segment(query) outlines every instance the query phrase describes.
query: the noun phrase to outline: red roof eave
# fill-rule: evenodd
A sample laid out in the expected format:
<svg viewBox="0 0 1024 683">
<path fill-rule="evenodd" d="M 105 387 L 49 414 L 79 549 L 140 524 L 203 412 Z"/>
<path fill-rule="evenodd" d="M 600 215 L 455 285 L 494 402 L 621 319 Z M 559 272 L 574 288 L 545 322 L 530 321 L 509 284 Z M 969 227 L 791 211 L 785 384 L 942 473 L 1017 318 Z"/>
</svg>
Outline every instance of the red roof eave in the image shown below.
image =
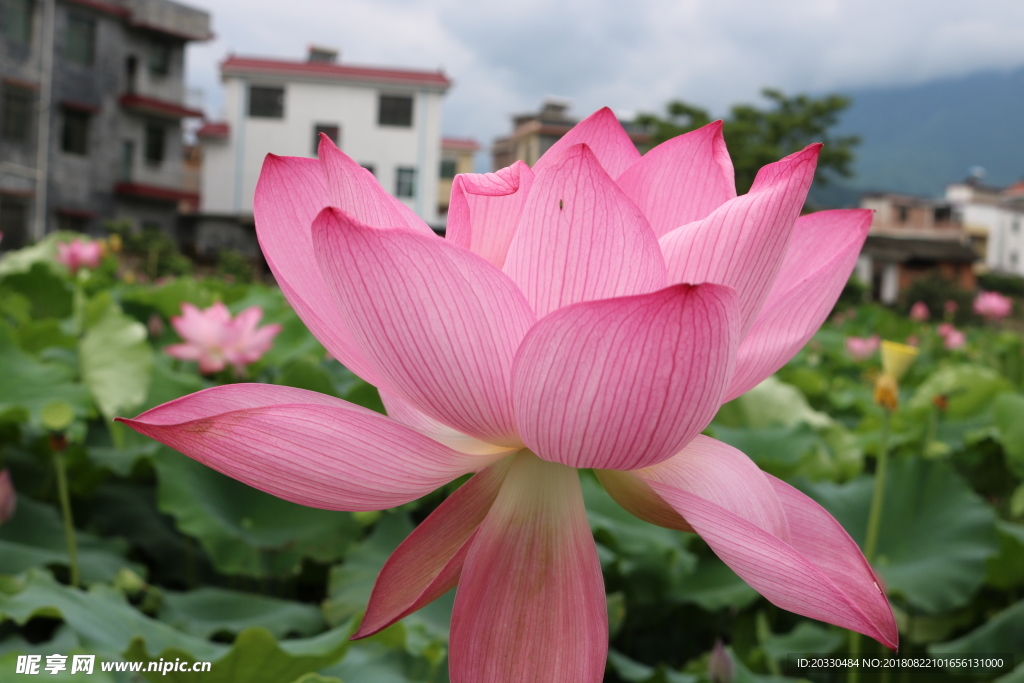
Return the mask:
<svg viewBox="0 0 1024 683">
<path fill-rule="evenodd" d="M 244 58 L 231 56 L 221 64 L 222 74 L 239 73 L 287 76 L 299 76 L 350 81 L 377 82 L 430 86 L 446 89 L 451 86 L 451 80 L 441 71 L 434 72 L 342 65 L 318 62 L 302 62 L 268 59 Z"/>
<path fill-rule="evenodd" d="M 195 192 L 189 192 L 174 188 L 170 188 L 134 183 L 117 183 L 114 188 L 115 194 L 131 197 L 160 201 L 175 202 L 182 201 L 199 202 L 199 194 Z"/>
<path fill-rule="evenodd" d="M 100 0 L 68 0 L 72 3 L 101 12 L 124 18 L 130 17 L 131 12 L 130 10 L 122 6 Z"/>
<path fill-rule="evenodd" d="M 121 106 L 129 109 L 145 111 L 145 112 L 172 118 L 203 117 L 203 111 L 188 108 L 178 104 L 157 99 L 133 94 L 126 94 L 119 99 Z"/>
<path fill-rule="evenodd" d="M 209 122 L 200 127 L 196 133 L 199 138 L 221 139 L 225 139 L 229 137 L 230 133 L 230 128 L 228 123 L 224 122 Z"/>
<path fill-rule="evenodd" d="M 480 149 L 480 146 L 476 140 L 467 138 L 442 138 L 442 149 L 462 150 L 467 151 L 476 151 Z"/>
</svg>

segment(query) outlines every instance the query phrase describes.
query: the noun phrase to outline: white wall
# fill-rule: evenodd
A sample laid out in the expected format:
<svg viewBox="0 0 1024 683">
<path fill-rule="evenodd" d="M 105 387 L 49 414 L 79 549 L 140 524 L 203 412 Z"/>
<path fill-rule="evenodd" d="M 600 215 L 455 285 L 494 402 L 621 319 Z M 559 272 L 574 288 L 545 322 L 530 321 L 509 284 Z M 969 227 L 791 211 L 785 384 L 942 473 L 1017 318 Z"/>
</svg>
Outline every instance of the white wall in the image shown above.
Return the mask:
<svg viewBox="0 0 1024 683">
<path fill-rule="evenodd" d="M 441 121 L 441 94 L 434 92 L 317 82 L 287 82 L 230 77 L 225 80 L 225 116 L 231 130 L 228 141 L 204 141 L 203 192 L 203 213 L 251 215 L 255 188 L 264 158 L 269 153 L 287 156 L 314 157 L 314 126 L 318 124 L 338 125 L 340 129 L 339 147 L 358 163 L 373 166 L 378 180 L 386 191 L 395 194 L 397 167 L 417 167 L 417 197 L 401 199 L 430 225 L 438 222 L 436 199 L 440 157 Z M 282 119 L 247 117 L 248 84 L 285 87 L 284 115 Z M 414 97 L 413 126 L 409 128 L 377 125 L 378 100 L 381 92 Z M 241 174 L 236 166 L 241 162 Z"/>
</svg>

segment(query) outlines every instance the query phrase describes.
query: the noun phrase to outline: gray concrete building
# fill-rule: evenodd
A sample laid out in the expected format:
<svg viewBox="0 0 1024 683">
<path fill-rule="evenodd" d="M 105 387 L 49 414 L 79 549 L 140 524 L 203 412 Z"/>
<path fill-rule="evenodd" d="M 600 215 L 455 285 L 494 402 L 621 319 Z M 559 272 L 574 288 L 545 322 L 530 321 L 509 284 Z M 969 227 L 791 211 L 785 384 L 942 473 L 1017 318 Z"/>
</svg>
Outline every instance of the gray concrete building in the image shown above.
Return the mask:
<svg viewBox="0 0 1024 683">
<path fill-rule="evenodd" d="M 211 37 L 208 13 L 167 0 L 0 0 L 0 231 L 5 234 L 0 249 L 15 248 L 60 228 L 101 235 L 103 221 L 124 218 L 140 228 L 159 228 L 174 235 L 178 203 L 195 199 L 183 184 L 182 119 L 203 114 L 186 106 L 184 79 L 184 49 L 187 42 Z"/>
</svg>

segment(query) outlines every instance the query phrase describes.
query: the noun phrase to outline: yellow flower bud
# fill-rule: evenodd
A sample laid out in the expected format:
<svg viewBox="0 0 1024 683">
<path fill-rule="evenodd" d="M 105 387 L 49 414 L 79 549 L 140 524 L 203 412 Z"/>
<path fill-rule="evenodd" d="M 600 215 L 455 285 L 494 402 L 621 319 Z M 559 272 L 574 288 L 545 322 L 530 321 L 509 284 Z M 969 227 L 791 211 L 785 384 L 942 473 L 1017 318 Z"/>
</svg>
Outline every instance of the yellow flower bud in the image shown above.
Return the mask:
<svg viewBox="0 0 1024 683">
<path fill-rule="evenodd" d="M 886 340 L 881 343 L 883 374 L 890 376 L 893 380 L 898 381 L 905 373 L 919 352 L 918 348 Z"/>
</svg>

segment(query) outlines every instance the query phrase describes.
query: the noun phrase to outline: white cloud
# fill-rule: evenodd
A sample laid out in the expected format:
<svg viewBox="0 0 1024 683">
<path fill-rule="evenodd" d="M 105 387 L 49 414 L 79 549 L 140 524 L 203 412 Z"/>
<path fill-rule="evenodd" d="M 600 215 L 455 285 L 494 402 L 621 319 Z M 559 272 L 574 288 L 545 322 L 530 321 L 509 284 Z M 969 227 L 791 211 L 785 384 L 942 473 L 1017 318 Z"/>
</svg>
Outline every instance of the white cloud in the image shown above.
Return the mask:
<svg viewBox="0 0 1024 683">
<path fill-rule="evenodd" d="M 1024 4 L 1018 0 L 912 0 L 899 3 L 884 0 L 643 0 L 629 5 L 618 0 L 521 0 L 501 3 L 463 0 L 211 0 L 196 2 L 211 13 L 217 40 L 189 48 L 189 84 L 204 89 L 208 110 L 216 116 L 220 99 L 217 65 L 228 53 L 301 58 L 309 42 L 338 47 L 345 62 L 444 70 L 455 82 L 445 104 L 445 133 L 475 137 L 485 145 L 508 130 L 510 114 L 535 109 L 546 93 L 570 97 L 579 116 L 607 104 L 618 111 L 660 111 L 665 102 L 676 97 L 721 112 L 734 102 L 754 100 L 762 86 L 778 87 L 791 93 L 913 83 L 990 68 L 1009 68 L 1024 64 Z"/>
</svg>

